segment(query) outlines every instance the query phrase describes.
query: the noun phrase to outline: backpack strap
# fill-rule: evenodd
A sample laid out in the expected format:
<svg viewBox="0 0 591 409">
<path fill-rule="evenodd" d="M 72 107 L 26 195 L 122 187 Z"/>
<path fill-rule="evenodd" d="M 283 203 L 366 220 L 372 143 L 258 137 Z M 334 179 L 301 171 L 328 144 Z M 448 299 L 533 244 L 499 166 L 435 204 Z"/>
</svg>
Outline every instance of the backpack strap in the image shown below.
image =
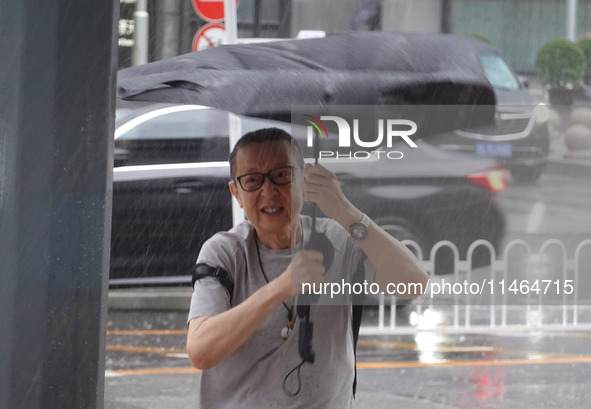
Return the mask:
<svg viewBox="0 0 591 409">
<path fill-rule="evenodd" d="M 354 343 L 355 365 L 355 369 L 354 367 L 355 372 L 353 384 L 353 394 L 355 397 L 357 381 L 356 360 L 356 347 L 358 339 L 359 331 L 360 326 L 362 318 L 363 306 L 361 305 L 353 305 L 352 319 L 353 331 Z"/>
<path fill-rule="evenodd" d="M 228 292 L 231 298 L 233 294 L 234 285 L 232 281 L 228 272 L 223 269 L 219 267 L 213 267 L 208 265 L 204 263 L 200 263 L 195 266 L 193 270 L 192 281 L 192 287 L 194 287 L 196 281 L 206 277 L 213 277 L 219 280 L 222 285 Z"/>
<path fill-rule="evenodd" d="M 363 309 L 363 297 L 361 295 L 352 299 L 352 317 L 353 345 L 355 360 L 355 365 L 354 370 L 355 372 L 353 384 L 353 396 L 355 396 L 357 382 L 356 359 L 356 349 L 362 317 Z M 365 276 L 365 264 L 366 257 L 362 257 L 357 266 L 357 268 L 353 276 L 353 283 L 362 283 Z"/>
</svg>

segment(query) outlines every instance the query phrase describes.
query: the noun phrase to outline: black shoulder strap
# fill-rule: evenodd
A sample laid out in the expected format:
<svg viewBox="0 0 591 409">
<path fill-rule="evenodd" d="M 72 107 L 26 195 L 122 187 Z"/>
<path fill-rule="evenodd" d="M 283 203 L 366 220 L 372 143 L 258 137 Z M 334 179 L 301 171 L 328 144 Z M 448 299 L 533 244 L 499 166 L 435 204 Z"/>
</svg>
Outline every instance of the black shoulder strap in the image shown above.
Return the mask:
<svg viewBox="0 0 591 409">
<path fill-rule="evenodd" d="M 231 299 L 233 293 L 234 285 L 232 281 L 228 272 L 221 268 L 217 267 L 212 267 L 204 263 L 198 263 L 194 268 L 192 278 L 192 287 L 194 287 L 196 281 L 203 278 L 208 277 L 213 277 L 219 280 L 229 293 Z"/>
<path fill-rule="evenodd" d="M 353 339 L 354 343 L 353 346 L 355 358 L 355 372 L 353 384 L 353 394 L 355 397 L 357 380 L 356 363 L 356 348 L 358 340 L 360 327 L 362 318 L 363 306 L 363 298 L 354 298 L 352 301 L 352 323 Z M 365 256 L 359 262 L 356 270 L 353 277 L 353 283 L 362 283 L 365 276 Z"/>
<path fill-rule="evenodd" d="M 355 374 L 353 384 L 353 394 L 355 397 L 357 380 L 356 363 L 356 347 L 358 339 L 359 331 L 362 318 L 363 306 L 361 305 L 353 305 L 352 319 L 354 343 L 355 365 Z"/>
</svg>

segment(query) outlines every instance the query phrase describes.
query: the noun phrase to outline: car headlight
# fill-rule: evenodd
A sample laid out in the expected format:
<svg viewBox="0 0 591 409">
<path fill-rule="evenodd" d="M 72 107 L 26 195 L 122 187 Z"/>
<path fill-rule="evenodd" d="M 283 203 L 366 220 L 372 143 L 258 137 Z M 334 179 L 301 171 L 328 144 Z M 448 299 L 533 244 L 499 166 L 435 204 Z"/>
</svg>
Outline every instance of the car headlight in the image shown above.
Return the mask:
<svg viewBox="0 0 591 409">
<path fill-rule="evenodd" d="M 542 123 L 548 121 L 549 117 L 549 110 L 545 103 L 539 103 L 533 108 L 532 112 L 536 119 L 537 124 L 538 123 Z"/>
</svg>

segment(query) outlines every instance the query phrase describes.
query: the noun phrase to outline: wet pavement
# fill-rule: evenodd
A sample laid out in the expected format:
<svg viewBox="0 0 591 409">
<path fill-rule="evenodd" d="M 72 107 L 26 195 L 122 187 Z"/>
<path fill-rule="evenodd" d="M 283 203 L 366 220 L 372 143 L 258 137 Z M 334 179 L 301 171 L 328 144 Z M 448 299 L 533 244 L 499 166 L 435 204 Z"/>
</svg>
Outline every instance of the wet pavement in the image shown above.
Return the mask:
<svg viewBox="0 0 591 409">
<path fill-rule="evenodd" d="M 390 408 L 395 407 L 416 408 L 589 408 L 591 399 L 591 332 L 569 328 L 553 330 L 522 326 L 511 330 L 482 330 L 477 333 L 467 331 L 423 330 L 409 335 L 361 335 L 358 346 L 358 391 L 355 408 Z M 197 408 L 199 372 L 191 368 L 185 353 L 185 312 L 116 311 L 109 314 L 106 369 L 105 409 Z M 375 310 L 368 310 L 365 325 L 373 325 L 375 321 Z M 486 314 L 482 307 L 473 307 L 476 313 Z"/>
</svg>

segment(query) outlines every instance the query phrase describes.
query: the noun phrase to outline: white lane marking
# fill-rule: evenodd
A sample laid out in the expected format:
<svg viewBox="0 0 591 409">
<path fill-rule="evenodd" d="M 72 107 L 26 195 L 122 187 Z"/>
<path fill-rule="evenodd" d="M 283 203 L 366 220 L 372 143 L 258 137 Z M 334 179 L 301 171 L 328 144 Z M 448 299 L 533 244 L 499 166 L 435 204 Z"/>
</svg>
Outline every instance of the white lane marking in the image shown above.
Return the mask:
<svg viewBox="0 0 591 409">
<path fill-rule="evenodd" d="M 188 359 L 188 354 L 186 353 L 170 353 L 165 355 L 168 357 L 177 358 Z"/>
</svg>

